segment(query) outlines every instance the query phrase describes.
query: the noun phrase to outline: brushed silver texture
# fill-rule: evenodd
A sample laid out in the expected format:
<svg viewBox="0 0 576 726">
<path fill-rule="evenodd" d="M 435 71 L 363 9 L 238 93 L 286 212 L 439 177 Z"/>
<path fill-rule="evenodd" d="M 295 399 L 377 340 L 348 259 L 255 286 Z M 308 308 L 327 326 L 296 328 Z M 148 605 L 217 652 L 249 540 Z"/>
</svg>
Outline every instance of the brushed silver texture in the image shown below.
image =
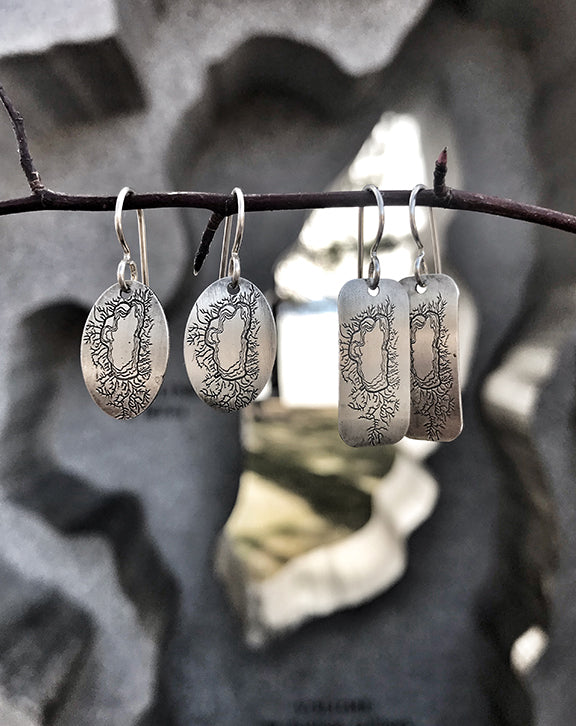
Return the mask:
<svg viewBox="0 0 576 726">
<path fill-rule="evenodd" d="M 353 447 L 396 443 L 403 437 L 408 427 L 410 415 L 409 330 L 409 307 L 406 292 L 398 282 L 381 278 L 377 289 L 371 292 L 367 279 L 356 279 L 348 281 L 341 289 L 338 300 L 340 365 L 338 421 L 340 436 L 345 443 Z"/>
<path fill-rule="evenodd" d="M 216 281 L 203 291 L 195 303 L 188 318 L 184 340 L 184 358 L 189 379 L 198 396 L 209 406 L 230 412 L 238 410 L 250 404 L 261 392 L 271 376 L 276 354 L 276 328 L 271 310 L 265 297 L 253 283 L 240 276 L 237 287 L 233 288 L 231 276 Z"/>
<path fill-rule="evenodd" d="M 128 419 L 136 417 L 150 405 L 156 396 L 164 378 L 169 354 L 169 337 L 166 317 L 156 295 L 143 283 L 134 280 L 129 283 L 129 291 L 123 291 L 119 284 L 114 284 L 101 295 L 91 309 L 84 327 L 81 346 L 81 367 L 86 386 L 91 396 L 101 409 L 116 419 Z"/>
<path fill-rule="evenodd" d="M 459 435 L 463 425 L 458 363 L 459 348 L 458 335 L 458 308 L 459 290 L 453 279 L 445 274 L 428 274 L 424 276 L 425 287 L 419 286 L 415 277 L 404 278 L 401 283 L 407 292 L 410 302 L 410 321 L 411 411 L 410 424 L 406 435 L 410 438 L 433 441 L 451 441 Z"/>
</svg>

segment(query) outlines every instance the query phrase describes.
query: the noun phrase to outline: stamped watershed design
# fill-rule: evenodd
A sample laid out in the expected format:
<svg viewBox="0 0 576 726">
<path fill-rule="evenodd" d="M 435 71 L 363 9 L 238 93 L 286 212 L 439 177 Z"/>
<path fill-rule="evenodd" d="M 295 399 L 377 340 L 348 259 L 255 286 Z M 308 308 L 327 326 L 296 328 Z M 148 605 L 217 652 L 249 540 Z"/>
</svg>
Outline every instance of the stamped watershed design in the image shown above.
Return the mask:
<svg viewBox="0 0 576 726">
<path fill-rule="evenodd" d="M 449 357 L 449 331 L 445 324 L 445 314 L 448 301 L 439 293 L 434 300 L 423 302 L 413 309 L 410 314 L 411 342 L 411 403 L 414 413 L 426 418 L 426 430 L 430 440 L 437 441 L 445 428 L 449 417 L 456 410 L 456 397 L 451 395 L 454 385 L 453 367 Z M 430 368 L 426 372 L 419 371 L 415 358 L 415 346 L 418 333 L 428 325 L 432 333 Z"/>
<path fill-rule="evenodd" d="M 189 377 L 196 392 L 208 405 L 227 411 L 235 411 L 248 405 L 258 396 L 270 376 L 276 349 L 273 318 L 267 302 L 260 291 L 250 282 L 240 277 L 239 289 L 235 292 L 228 289 L 229 278 L 216 281 L 198 299 L 191 312 L 186 329 L 184 354 Z"/>
<path fill-rule="evenodd" d="M 188 344 L 194 347 L 196 362 L 206 372 L 200 391 L 203 399 L 208 403 L 230 411 L 246 406 L 258 395 L 254 385 L 259 375 L 258 344 L 258 335 L 260 324 L 256 317 L 257 301 L 255 292 L 251 287 L 225 299 L 220 299 L 204 308 L 198 307 L 196 311 L 197 321 L 188 327 L 186 338 Z M 237 356 L 231 357 L 224 351 L 223 338 L 227 325 L 236 318 L 241 324 Z"/>
<path fill-rule="evenodd" d="M 399 408 L 399 399 L 398 394 L 400 383 L 398 360 L 398 332 L 393 326 L 395 307 L 388 296 L 384 302 L 367 308 L 346 322 L 341 323 L 340 334 L 341 374 L 344 380 L 351 384 L 351 394 L 347 406 L 358 413 L 358 417 L 367 421 L 369 425 L 367 432 L 369 443 L 374 446 L 383 442 L 383 428 L 387 429 Z M 378 335 L 380 344 L 378 365 L 371 370 L 365 367 L 366 337 L 375 331 Z"/>
<path fill-rule="evenodd" d="M 339 430 L 341 438 L 351 446 L 377 445 L 395 443 L 404 436 L 409 420 L 409 365 L 408 338 L 399 334 L 402 326 L 408 327 L 408 300 L 405 292 L 396 281 L 381 281 L 376 295 L 369 294 L 366 280 L 359 279 L 346 282 L 338 298 L 339 318 L 340 386 L 339 403 Z"/>
<path fill-rule="evenodd" d="M 407 278 L 401 282 L 408 291 L 410 302 L 410 323 L 411 419 L 407 434 L 409 437 L 436 441 L 449 441 L 457 437 L 462 428 L 462 419 L 458 367 L 458 288 L 449 276 L 438 274 L 429 274 L 425 289 L 417 289 L 413 278 Z"/>
<path fill-rule="evenodd" d="M 92 397 L 101 408 L 117 419 L 129 419 L 138 415 L 147 408 L 154 398 L 161 384 L 166 367 L 168 352 L 168 338 L 165 317 L 155 296 L 146 285 L 133 281 L 129 293 L 122 293 L 118 285 L 110 287 L 94 305 L 85 324 L 82 341 L 82 369 L 87 387 Z"/>
</svg>

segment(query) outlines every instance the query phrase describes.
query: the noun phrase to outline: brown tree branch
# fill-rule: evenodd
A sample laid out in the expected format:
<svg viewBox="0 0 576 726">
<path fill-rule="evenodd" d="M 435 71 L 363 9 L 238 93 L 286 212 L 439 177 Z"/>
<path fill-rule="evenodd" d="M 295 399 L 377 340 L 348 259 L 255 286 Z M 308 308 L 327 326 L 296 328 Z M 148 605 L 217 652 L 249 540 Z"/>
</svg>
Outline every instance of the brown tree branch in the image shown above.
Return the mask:
<svg viewBox="0 0 576 726">
<path fill-rule="evenodd" d="M 420 206 L 478 212 L 515 219 L 576 233 L 576 216 L 530 204 L 526 204 L 503 198 L 457 190 L 446 186 L 446 195 L 440 199 L 431 189 L 421 190 L 416 202 Z M 375 206 L 374 195 L 361 191 L 344 192 L 338 191 L 319 193 L 259 194 L 245 194 L 245 212 L 305 210 L 323 208 Z M 102 196 L 72 195 L 58 193 L 45 189 L 41 198 L 35 195 L 22 198 L 0 201 L 0 216 L 35 211 L 114 211 L 116 195 Z M 236 211 L 235 198 L 225 194 L 198 192 L 170 192 L 160 193 L 133 194 L 126 198 L 124 209 L 183 208 L 193 208 L 209 210 L 224 216 Z M 381 190 L 385 206 L 407 206 L 411 190 Z"/>
<path fill-rule="evenodd" d="M 424 190 L 418 194 L 417 203 L 422 206 L 478 212 L 515 219 L 576 233 L 576 216 L 533 205 L 502 198 L 452 189 L 445 185 L 447 166 L 447 153 L 445 148 L 437 159 L 434 176 L 434 189 Z M 116 195 L 102 196 L 72 195 L 55 192 L 45 188 L 35 167 L 29 149 L 22 117 L 0 85 L 0 98 L 10 118 L 18 144 L 21 165 L 33 193 L 27 197 L 0 201 L 0 216 L 35 211 L 114 211 Z M 201 258 L 223 217 L 236 211 L 236 198 L 230 195 L 189 191 L 181 192 L 134 194 L 126 198 L 125 209 L 178 208 L 195 208 L 209 210 L 213 213 L 203 238 Z M 368 191 L 336 192 L 321 193 L 257 194 L 245 194 L 245 210 L 251 212 L 369 206 L 375 204 L 374 196 Z M 381 190 L 385 206 L 407 206 L 409 201 L 410 190 Z"/>
</svg>

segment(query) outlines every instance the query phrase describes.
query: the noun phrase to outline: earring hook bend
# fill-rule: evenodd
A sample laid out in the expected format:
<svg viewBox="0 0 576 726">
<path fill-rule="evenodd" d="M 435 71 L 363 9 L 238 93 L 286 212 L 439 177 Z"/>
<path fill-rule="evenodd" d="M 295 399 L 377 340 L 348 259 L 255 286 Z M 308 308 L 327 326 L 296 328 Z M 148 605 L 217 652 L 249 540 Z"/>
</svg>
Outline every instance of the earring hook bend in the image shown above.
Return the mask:
<svg viewBox="0 0 576 726">
<path fill-rule="evenodd" d="M 376 185 L 372 184 L 365 185 L 362 191 L 369 191 L 374 195 L 378 207 L 379 217 L 378 229 L 370 250 L 370 260 L 368 284 L 371 289 L 375 290 L 378 286 L 380 278 L 380 265 L 377 255 L 377 251 L 383 235 L 385 219 L 385 209 L 382 195 Z M 363 278 L 364 237 L 364 207 L 359 207 L 358 228 L 358 279 Z"/>
<path fill-rule="evenodd" d="M 124 254 L 124 258 L 122 262 L 129 263 L 131 260 L 131 255 L 129 247 L 124 235 L 122 225 L 122 214 L 124 202 L 127 195 L 134 194 L 134 190 L 127 186 L 121 189 L 116 200 L 114 219 L 116 233 Z M 149 274 L 147 252 L 146 230 L 143 209 L 137 209 L 140 262 L 142 280 L 145 285 L 149 286 Z M 121 285 L 124 289 L 125 285 Z"/>
<path fill-rule="evenodd" d="M 427 187 L 423 184 L 418 184 L 412 189 L 409 200 L 409 215 L 411 232 L 418 249 L 419 253 L 415 262 L 415 274 L 418 284 L 425 287 L 426 283 L 422 276 L 428 273 L 425 257 L 425 253 L 424 246 L 420 238 L 416 222 L 416 202 L 418 193 Z M 434 265 L 434 269 L 437 274 L 441 274 L 441 265 L 440 254 L 433 211 L 432 207 L 429 207 L 429 214 Z"/>
<path fill-rule="evenodd" d="M 219 278 L 225 277 L 227 272 L 232 275 L 232 287 L 236 287 L 240 276 L 240 269 L 239 252 L 243 237 L 245 222 L 245 206 L 244 195 L 242 191 L 238 186 L 232 190 L 231 194 L 236 197 L 237 205 L 236 226 L 234 239 L 229 261 L 228 258 L 230 249 L 232 214 L 226 217 L 225 222 L 219 272 Z"/>
</svg>

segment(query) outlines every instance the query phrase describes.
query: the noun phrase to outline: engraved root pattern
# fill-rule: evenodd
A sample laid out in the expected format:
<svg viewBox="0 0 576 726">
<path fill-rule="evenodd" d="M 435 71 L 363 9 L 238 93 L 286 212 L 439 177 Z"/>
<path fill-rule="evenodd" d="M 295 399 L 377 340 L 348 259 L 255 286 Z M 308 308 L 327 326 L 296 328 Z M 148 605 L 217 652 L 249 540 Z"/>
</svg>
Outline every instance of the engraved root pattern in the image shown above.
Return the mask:
<svg viewBox="0 0 576 726">
<path fill-rule="evenodd" d="M 371 305 L 348 321 L 341 324 L 340 333 L 341 377 L 352 386 L 348 405 L 351 409 L 359 412 L 359 418 L 369 422 L 368 441 L 372 446 L 382 443 L 384 433 L 389 427 L 399 408 L 398 390 L 400 385 L 397 344 L 398 340 L 398 331 L 393 327 L 395 307 L 387 297 L 385 302 L 377 305 Z M 380 348 L 380 361 L 379 374 L 370 380 L 365 375 L 362 358 L 366 351 L 366 335 L 378 327 L 382 335 L 382 344 Z"/>
<path fill-rule="evenodd" d="M 434 300 L 423 302 L 411 311 L 410 320 L 411 344 L 410 348 L 411 368 L 411 404 L 413 412 L 427 419 L 426 424 L 427 433 L 430 440 L 439 440 L 450 415 L 455 410 L 456 400 L 450 393 L 454 384 L 453 370 L 449 357 L 449 331 L 445 324 L 445 316 L 447 300 L 439 294 Z M 424 378 L 419 377 L 416 370 L 414 358 L 414 349 L 417 333 L 428 323 L 433 331 L 432 354 L 432 366 Z"/>
<path fill-rule="evenodd" d="M 89 344 L 91 359 L 97 371 L 96 378 L 97 383 L 96 390 L 105 400 L 106 404 L 115 410 L 115 419 L 129 419 L 142 412 L 150 404 L 150 393 L 148 385 L 152 370 L 150 344 L 153 321 L 150 314 L 151 302 L 151 293 L 147 288 L 130 291 L 129 297 L 125 298 L 120 295 L 93 309 L 93 314 L 87 322 L 84 334 L 84 342 Z M 119 325 L 130 316 L 133 316 L 134 331 L 131 341 L 131 350 L 126 351 L 121 366 L 117 361 L 114 350 Z"/>
<path fill-rule="evenodd" d="M 258 292 L 251 285 L 246 289 L 217 301 L 204 308 L 196 308 L 196 321 L 188 327 L 186 342 L 194 348 L 196 361 L 199 367 L 205 369 L 206 374 L 199 392 L 205 402 L 214 407 L 229 411 L 237 410 L 250 404 L 259 394 L 255 384 L 260 374 L 258 334 L 261 326 L 257 315 L 258 309 Z M 226 346 L 225 326 L 238 315 L 242 323 L 242 332 L 240 336 L 240 346 L 237 357 L 232 365 L 225 366 L 222 361 L 224 353 L 221 346 Z"/>
</svg>

